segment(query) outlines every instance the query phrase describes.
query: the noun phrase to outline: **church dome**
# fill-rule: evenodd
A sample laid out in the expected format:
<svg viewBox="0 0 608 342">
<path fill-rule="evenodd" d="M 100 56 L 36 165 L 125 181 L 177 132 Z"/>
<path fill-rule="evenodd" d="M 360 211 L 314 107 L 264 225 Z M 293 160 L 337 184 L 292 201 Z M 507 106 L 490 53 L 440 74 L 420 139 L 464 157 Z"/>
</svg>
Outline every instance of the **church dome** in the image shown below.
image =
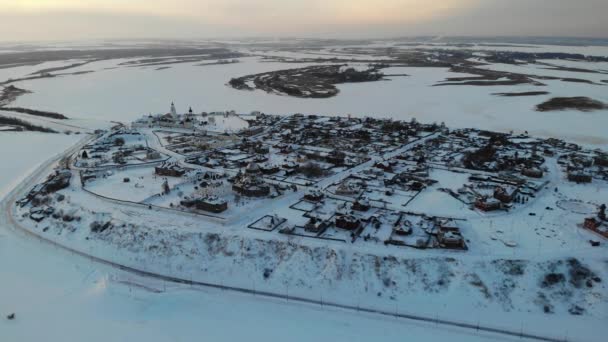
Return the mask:
<svg viewBox="0 0 608 342">
<path fill-rule="evenodd" d="M 248 173 L 257 173 L 261 172 L 259 165 L 256 163 L 253 162 L 248 164 L 245 171 Z"/>
</svg>

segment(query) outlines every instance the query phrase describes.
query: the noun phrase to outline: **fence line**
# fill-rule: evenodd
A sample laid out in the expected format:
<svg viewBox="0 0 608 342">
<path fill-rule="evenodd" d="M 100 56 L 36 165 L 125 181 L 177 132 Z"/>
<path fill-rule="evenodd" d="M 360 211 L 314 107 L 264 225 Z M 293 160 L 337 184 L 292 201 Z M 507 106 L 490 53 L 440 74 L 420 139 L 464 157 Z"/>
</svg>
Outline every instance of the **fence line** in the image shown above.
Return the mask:
<svg viewBox="0 0 608 342">
<path fill-rule="evenodd" d="M 163 211 L 171 211 L 182 214 L 190 215 L 195 217 L 199 216 L 203 216 L 211 218 L 220 221 L 220 222 L 226 219 L 222 217 L 209 214 L 188 211 L 171 208 L 163 207 L 151 204 L 147 204 L 143 203 L 130 201 L 126 200 L 117 199 L 98 194 L 91 191 L 82 186 L 82 190 L 98 198 L 118 204 L 130 205 L 139 207 L 144 208 L 152 208 Z"/>
</svg>

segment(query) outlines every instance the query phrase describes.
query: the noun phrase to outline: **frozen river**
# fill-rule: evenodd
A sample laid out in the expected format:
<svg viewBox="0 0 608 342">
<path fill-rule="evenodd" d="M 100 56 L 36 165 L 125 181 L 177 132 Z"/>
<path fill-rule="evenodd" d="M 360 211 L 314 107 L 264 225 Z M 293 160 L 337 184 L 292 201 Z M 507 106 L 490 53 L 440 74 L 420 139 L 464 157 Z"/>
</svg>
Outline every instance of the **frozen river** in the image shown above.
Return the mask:
<svg viewBox="0 0 608 342">
<path fill-rule="evenodd" d="M 414 117 L 423 122 L 444 122 L 451 127 L 472 127 L 503 131 L 529 132 L 537 135 L 563 138 L 582 143 L 608 146 L 608 138 L 604 128 L 608 126 L 608 111 L 587 112 L 567 111 L 541 113 L 534 110 L 534 106 L 555 96 L 586 96 L 608 103 L 608 85 L 552 81 L 544 81 L 546 88 L 529 85 L 505 86 L 432 86 L 448 77 L 471 76 L 449 72 L 446 68 L 395 67 L 383 70 L 387 74 L 406 73 L 409 77 L 393 77 L 389 80 L 363 83 L 350 83 L 338 85 L 340 92 L 337 96 L 326 99 L 306 99 L 266 93 L 260 90 L 250 91 L 237 90 L 225 85 L 231 78 L 250 74 L 282 69 L 301 67 L 308 65 L 265 61 L 257 57 L 248 57 L 235 64 L 197 66 L 193 63 L 175 64 L 166 69 L 158 70 L 154 67 L 117 67 L 118 59 L 87 64 L 69 71 L 95 70 L 91 73 L 17 82 L 17 86 L 33 91 L 19 98 L 13 105 L 59 112 L 73 118 L 90 118 L 121 121 L 130 121 L 148 113 L 166 112 L 172 100 L 184 113 L 191 105 L 195 112 L 229 110 L 246 113 L 256 110 L 274 114 L 290 114 L 298 112 L 309 114 L 389 117 L 402 120 L 409 120 Z M 521 97 L 501 97 L 491 94 L 501 92 L 525 92 L 539 90 L 550 91 L 549 95 Z M 581 75 L 561 71 L 562 77 L 578 77 Z M 536 70 L 536 74 L 543 75 L 542 70 Z M 559 73 L 551 70 L 551 75 Z"/>
</svg>

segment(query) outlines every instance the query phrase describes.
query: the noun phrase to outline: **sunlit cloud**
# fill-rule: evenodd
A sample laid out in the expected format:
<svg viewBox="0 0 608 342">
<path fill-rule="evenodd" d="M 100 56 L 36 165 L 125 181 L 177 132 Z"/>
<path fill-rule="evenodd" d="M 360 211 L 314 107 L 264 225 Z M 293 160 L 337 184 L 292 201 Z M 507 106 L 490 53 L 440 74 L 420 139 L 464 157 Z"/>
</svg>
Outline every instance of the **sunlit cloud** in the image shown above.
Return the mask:
<svg viewBox="0 0 608 342">
<path fill-rule="evenodd" d="M 29 13 L 60 12 L 109 12 L 127 14 L 149 14 L 167 16 L 176 16 L 195 17 L 226 20 L 235 19 L 251 21 L 258 19 L 265 19 L 285 17 L 302 21 L 320 18 L 331 19 L 340 22 L 365 22 L 386 20 L 390 21 L 401 20 L 423 20 L 449 11 L 465 9 L 480 0 L 444 0 L 440 1 L 418 0 L 388 0 L 380 1 L 358 0 L 231 0 L 76 0 L 0 0 L 0 10 Z"/>
<path fill-rule="evenodd" d="M 446 0 L 442 1 L 414 0 L 397 0 L 379 1 L 357 0 L 340 0 L 329 2 L 337 20 L 344 22 L 360 22 L 364 23 L 393 22 L 418 22 L 441 16 L 458 11 L 463 11 L 477 3 L 477 0 Z"/>
<path fill-rule="evenodd" d="M 491 35 L 528 34 L 570 35 L 585 34 L 600 36 L 608 32 L 608 22 L 603 17 L 608 11 L 608 1 L 601 0 L 409 0 L 147 0 L 0 0 L 0 40 L 39 39 L 108 38 L 168 37 L 181 38 L 265 35 L 263 36 L 324 36 L 363 37 L 430 34 L 453 35 Z"/>
</svg>

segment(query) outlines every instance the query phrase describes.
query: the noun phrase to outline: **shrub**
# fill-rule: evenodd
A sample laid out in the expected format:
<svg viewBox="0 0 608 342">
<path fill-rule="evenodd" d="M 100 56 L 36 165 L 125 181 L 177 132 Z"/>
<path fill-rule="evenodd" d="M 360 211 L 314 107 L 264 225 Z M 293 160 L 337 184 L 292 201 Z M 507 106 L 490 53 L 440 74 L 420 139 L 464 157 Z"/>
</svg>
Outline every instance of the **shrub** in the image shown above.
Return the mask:
<svg viewBox="0 0 608 342">
<path fill-rule="evenodd" d="M 306 164 L 299 166 L 298 171 L 307 177 L 313 178 L 320 177 L 326 174 L 326 172 L 319 164 L 311 162 L 306 163 Z"/>
</svg>

